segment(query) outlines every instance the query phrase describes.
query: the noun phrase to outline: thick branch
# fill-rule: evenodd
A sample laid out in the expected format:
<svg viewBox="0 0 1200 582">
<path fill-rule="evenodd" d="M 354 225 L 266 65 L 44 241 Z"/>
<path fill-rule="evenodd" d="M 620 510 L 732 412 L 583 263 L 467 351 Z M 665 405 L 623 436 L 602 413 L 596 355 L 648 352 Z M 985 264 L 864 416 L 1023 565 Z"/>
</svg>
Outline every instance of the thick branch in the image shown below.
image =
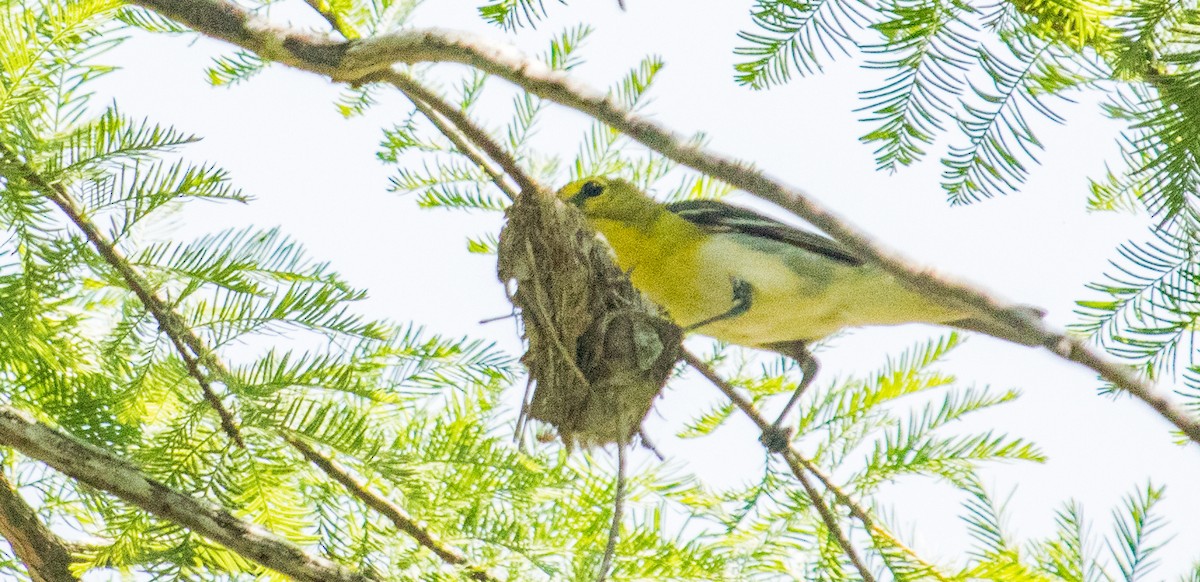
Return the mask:
<svg viewBox="0 0 1200 582">
<path fill-rule="evenodd" d="M 0 471 L 0 536 L 9 542 L 15 555 L 24 563 L 33 582 L 77 582 L 78 578 L 70 571 L 70 565 L 73 560 L 69 544 L 49 529 L 38 517 L 35 511 L 21 496 L 4 474 Z"/>
<path fill-rule="evenodd" d="M 390 520 L 399 530 L 412 538 L 447 563 L 465 568 L 470 579 L 486 582 L 494 582 L 498 580 L 480 568 L 470 565 L 466 557 L 458 550 L 439 541 L 401 508 L 385 498 L 372 491 L 331 458 L 320 453 L 299 439 L 289 438 L 289 443 L 325 474 L 342 485 L 353 495 L 374 510 Z"/>
<path fill-rule="evenodd" d="M 209 36 L 224 40 L 275 61 L 327 76 L 338 82 L 363 83 L 398 63 L 459 62 L 508 80 L 529 92 L 571 107 L 607 124 L 674 161 L 714 177 L 792 211 L 849 247 L 852 251 L 880 265 L 907 284 L 941 300 L 966 306 L 1007 326 L 1026 343 L 1045 346 L 1060 357 L 1084 365 L 1146 403 L 1194 441 L 1200 444 L 1200 422 L 1128 367 L 1106 359 L 1079 338 L 1069 336 L 975 288 L 930 272 L 877 245 L 870 237 L 810 200 L 810 196 L 734 159 L 692 145 L 665 127 L 627 111 L 598 91 L 521 54 L 516 48 L 490 43 L 484 38 L 468 33 L 435 29 L 418 29 L 348 41 L 277 27 L 226 0 L 131 0 L 135 4 L 148 8 Z"/>
<path fill-rule="evenodd" d="M 243 521 L 218 506 L 177 492 L 142 473 L 135 467 L 105 450 L 80 441 L 34 420 L 26 414 L 11 407 L 0 406 L 0 444 L 12 447 L 29 457 L 38 460 L 87 485 L 110 493 L 152 514 L 183 526 L 220 544 L 249 560 L 298 580 L 316 582 L 367 582 L 376 578 L 352 571 L 323 558 L 307 554 L 297 546 L 257 525 Z"/>
</svg>

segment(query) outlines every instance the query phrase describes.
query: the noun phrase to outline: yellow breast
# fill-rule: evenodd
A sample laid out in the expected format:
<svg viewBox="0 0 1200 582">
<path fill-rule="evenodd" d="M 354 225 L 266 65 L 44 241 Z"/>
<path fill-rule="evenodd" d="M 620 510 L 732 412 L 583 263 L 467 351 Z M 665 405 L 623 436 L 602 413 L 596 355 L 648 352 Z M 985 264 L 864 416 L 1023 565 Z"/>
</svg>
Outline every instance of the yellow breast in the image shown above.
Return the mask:
<svg viewBox="0 0 1200 582">
<path fill-rule="evenodd" d="M 669 219 L 644 230 L 613 221 L 593 221 L 615 250 L 619 265 L 628 272 L 634 285 L 651 299 L 665 308 L 676 322 L 685 328 L 729 311 L 734 306 L 734 279 L 748 283 L 752 288 L 751 308 L 741 315 L 701 326 L 694 332 L 739 345 L 760 346 L 783 341 L 819 339 L 846 327 L 922 322 L 940 323 L 962 318 L 964 314 L 929 301 L 899 285 L 891 276 L 869 265 L 850 265 L 782 243 L 749 239 L 747 235 L 732 233 L 704 234 L 697 229 L 690 231 Z M 680 218 L 668 215 L 689 227 L 695 227 Z"/>
</svg>

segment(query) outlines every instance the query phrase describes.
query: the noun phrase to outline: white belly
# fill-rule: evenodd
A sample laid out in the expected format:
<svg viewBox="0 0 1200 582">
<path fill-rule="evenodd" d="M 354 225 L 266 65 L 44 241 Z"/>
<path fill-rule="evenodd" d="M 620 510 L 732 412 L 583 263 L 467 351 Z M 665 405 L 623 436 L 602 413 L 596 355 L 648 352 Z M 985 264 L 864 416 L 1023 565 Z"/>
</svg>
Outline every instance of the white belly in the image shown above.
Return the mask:
<svg viewBox="0 0 1200 582">
<path fill-rule="evenodd" d="M 681 270 L 677 274 L 663 273 L 664 277 L 652 277 L 675 289 L 642 288 L 652 299 L 665 306 L 680 325 L 686 327 L 725 313 L 734 306 L 734 279 L 748 283 L 752 289 L 750 309 L 740 315 L 700 326 L 694 332 L 740 345 L 757 346 L 783 341 L 820 339 L 846 327 L 922 322 L 939 323 L 961 318 L 964 314 L 929 301 L 902 287 L 889 275 L 871 266 L 853 266 L 818 255 L 797 251 L 788 253 L 786 262 L 782 255 L 748 248 L 730 236 L 716 235 L 703 246 L 696 257 L 700 271 L 683 272 L 682 262 L 660 264 L 660 268 Z M 690 296 L 681 296 L 678 285 L 689 281 Z M 635 284 L 639 278 L 635 268 Z"/>
</svg>

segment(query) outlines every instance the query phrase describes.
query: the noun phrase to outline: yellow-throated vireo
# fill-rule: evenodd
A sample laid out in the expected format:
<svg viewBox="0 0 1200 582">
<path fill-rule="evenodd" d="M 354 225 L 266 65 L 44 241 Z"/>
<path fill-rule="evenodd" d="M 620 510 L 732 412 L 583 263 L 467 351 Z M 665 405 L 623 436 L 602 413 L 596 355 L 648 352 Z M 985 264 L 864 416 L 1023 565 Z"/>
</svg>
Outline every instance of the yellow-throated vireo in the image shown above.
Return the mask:
<svg viewBox="0 0 1200 582">
<path fill-rule="evenodd" d="M 557 196 L 581 209 L 591 226 L 603 236 L 614 251 L 618 266 L 628 273 L 634 286 L 663 308 L 683 329 L 735 344 L 774 351 L 796 359 L 804 376 L 775 424 L 776 434 L 764 435 L 764 441 L 776 451 L 785 447 L 788 433 L 777 430 L 817 372 L 817 363 L 805 345 L 847 327 L 925 322 L 979 331 L 1023 344 L 997 324 L 976 317 L 969 311 L 925 296 L 903 285 L 886 271 L 855 256 L 836 241 L 822 235 L 798 229 L 749 210 L 710 200 L 692 200 L 662 205 L 625 180 L 593 176 L 564 185 Z"/>
</svg>

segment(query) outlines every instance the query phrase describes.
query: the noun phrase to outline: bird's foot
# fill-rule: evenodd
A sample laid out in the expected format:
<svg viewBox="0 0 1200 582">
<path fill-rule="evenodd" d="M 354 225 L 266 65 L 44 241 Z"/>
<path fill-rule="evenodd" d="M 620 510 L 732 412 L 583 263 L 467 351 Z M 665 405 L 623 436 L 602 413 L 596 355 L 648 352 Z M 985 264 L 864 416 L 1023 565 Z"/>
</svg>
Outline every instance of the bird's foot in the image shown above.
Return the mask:
<svg viewBox="0 0 1200 582">
<path fill-rule="evenodd" d="M 778 425 L 772 425 L 764 430 L 759 440 L 767 449 L 770 453 L 781 453 L 787 450 L 790 444 L 793 432 L 792 428 L 785 428 Z"/>
</svg>

